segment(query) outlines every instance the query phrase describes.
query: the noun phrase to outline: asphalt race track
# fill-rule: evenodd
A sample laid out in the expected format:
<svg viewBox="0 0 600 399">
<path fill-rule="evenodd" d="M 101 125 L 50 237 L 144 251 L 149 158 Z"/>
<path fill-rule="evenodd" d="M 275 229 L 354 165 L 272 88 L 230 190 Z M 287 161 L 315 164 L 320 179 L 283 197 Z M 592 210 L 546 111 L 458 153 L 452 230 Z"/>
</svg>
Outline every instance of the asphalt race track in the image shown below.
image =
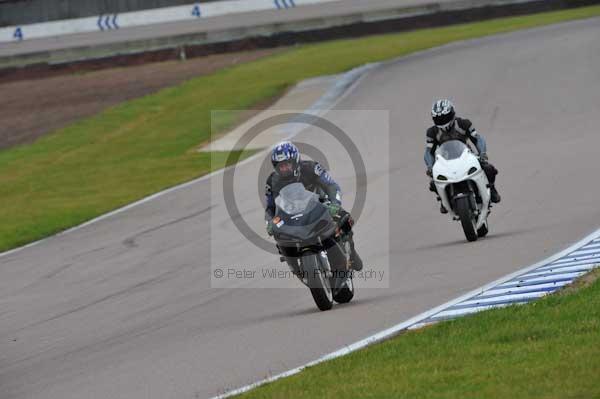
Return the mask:
<svg viewBox="0 0 600 399">
<path fill-rule="evenodd" d="M 399 322 L 543 258 L 567 246 L 600 226 L 598 171 L 600 80 L 600 19 L 591 19 L 446 46 L 385 64 L 370 73 L 336 109 L 391 111 L 391 146 L 382 132 L 384 123 L 367 125 L 353 113 L 338 122 L 358 146 L 367 166 L 368 199 L 356 230 L 356 240 L 367 267 L 390 264 L 390 288 L 362 289 L 358 281 L 355 302 L 319 313 L 306 289 L 252 289 L 256 281 L 240 281 L 237 289 L 210 289 L 211 265 L 278 264 L 276 257 L 259 250 L 238 234 L 222 203 L 221 174 L 170 193 L 99 222 L 0 258 L 0 381 L 1 398 L 205 398 L 304 363 Z M 438 212 L 438 206 L 428 189 L 422 157 L 431 101 L 438 96 L 451 96 L 461 113 L 471 118 L 488 142 L 490 160 L 501 170 L 497 182 L 504 201 L 492 210 L 490 237 L 475 243 L 466 243 L 459 225 Z M 235 176 L 245 194 L 237 199 L 242 215 L 262 233 L 262 210 L 257 195 L 257 173 L 261 159 L 241 166 Z M 317 131 L 302 132 L 297 138 L 324 150 L 342 187 L 353 187 L 354 178 L 345 153 L 326 151 L 336 145 Z M 391 229 L 386 228 L 385 216 L 391 212 Z M 351 189 L 346 188 L 348 205 L 352 203 Z"/>
<path fill-rule="evenodd" d="M 0 57 L 35 52 L 112 43 L 116 43 L 201 32 L 208 32 L 234 28 L 245 28 L 275 22 L 289 22 L 315 18 L 324 18 L 366 11 L 384 10 L 404 6 L 429 4 L 430 0 L 369 0 L 368 2 L 360 0 L 345 0 L 336 2 L 302 6 L 291 9 L 249 12 L 219 16 L 204 19 L 158 24 L 120 29 L 111 31 L 82 33 L 39 39 L 26 40 L 21 42 L 3 43 L 0 47 Z M 447 2 L 452 0 L 437 0 L 438 3 Z"/>
</svg>

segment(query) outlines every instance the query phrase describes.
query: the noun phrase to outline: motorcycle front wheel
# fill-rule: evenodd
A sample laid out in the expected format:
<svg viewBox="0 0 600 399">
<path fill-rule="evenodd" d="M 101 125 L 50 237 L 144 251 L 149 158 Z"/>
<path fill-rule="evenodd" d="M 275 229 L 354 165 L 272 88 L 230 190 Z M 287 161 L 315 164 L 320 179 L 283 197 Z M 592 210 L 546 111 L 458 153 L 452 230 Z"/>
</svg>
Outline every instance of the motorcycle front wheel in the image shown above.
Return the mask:
<svg viewBox="0 0 600 399">
<path fill-rule="evenodd" d="M 302 257 L 301 260 L 303 270 L 306 274 L 308 286 L 310 290 L 315 303 L 320 310 L 323 311 L 330 310 L 333 305 L 333 295 L 329 280 L 322 268 L 320 266 L 320 261 L 318 255 L 314 254 L 310 254 Z"/>
<path fill-rule="evenodd" d="M 468 241 L 475 241 L 479 238 L 475 226 L 475 222 L 472 211 L 469 204 L 469 197 L 461 197 L 456 199 L 456 212 L 459 216 L 464 233 Z"/>
</svg>

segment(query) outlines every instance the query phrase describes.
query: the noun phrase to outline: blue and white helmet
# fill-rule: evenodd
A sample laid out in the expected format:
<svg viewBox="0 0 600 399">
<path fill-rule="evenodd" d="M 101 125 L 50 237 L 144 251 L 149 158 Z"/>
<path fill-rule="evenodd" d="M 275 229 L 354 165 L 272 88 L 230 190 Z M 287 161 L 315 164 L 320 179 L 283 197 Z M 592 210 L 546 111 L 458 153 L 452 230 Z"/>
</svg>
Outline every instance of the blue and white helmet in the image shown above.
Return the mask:
<svg viewBox="0 0 600 399">
<path fill-rule="evenodd" d="M 434 124 L 439 128 L 448 131 L 450 131 L 453 127 L 455 119 L 455 110 L 454 106 L 450 100 L 445 99 L 441 99 L 434 102 L 432 107 L 431 114 Z"/>
<path fill-rule="evenodd" d="M 283 141 L 276 145 L 271 154 L 271 161 L 277 174 L 282 177 L 295 177 L 299 176 L 300 158 L 300 153 L 297 147 L 290 141 Z"/>
</svg>

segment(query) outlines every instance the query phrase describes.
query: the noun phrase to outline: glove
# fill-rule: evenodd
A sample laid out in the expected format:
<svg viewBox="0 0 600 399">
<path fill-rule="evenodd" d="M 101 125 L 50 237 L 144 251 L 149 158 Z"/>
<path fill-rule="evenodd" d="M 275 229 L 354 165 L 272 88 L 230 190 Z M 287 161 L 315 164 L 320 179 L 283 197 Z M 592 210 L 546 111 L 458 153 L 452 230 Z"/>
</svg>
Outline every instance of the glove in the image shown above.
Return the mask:
<svg viewBox="0 0 600 399">
<path fill-rule="evenodd" d="M 432 168 L 427 168 L 426 173 L 427 176 L 431 178 L 432 178 L 433 175 Z"/>
<path fill-rule="evenodd" d="M 266 220 L 266 229 L 267 233 L 269 236 L 273 236 L 274 232 L 274 225 L 272 220 L 268 220 L 267 222 Z"/>
<path fill-rule="evenodd" d="M 339 212 L 341 208 L 341 207 L 339 204 L 330 202 L 326 205 L 328 209 L 330 214 L 332 217 L 337 215 Z"/>
<path fill-rule="evenodd" d="M 479 159 L 481 163 L 488 163 L 488 157 L 486 153 L 484 153 L 479 155 Z"/>
</svg>

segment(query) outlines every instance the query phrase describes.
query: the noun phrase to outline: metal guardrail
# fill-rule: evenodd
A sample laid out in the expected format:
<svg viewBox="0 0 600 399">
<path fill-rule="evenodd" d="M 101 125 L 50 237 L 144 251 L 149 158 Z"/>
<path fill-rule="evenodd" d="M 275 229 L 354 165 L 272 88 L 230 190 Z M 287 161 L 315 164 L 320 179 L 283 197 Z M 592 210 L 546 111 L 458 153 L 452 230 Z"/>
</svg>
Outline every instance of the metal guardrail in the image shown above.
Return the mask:
<svg viewBox="0 0 600 399">
<path fill-rule="evenodd" d="M 67 19 L 89 17 L 104 14 L 113 14 L 165 7 L 179 6 L 194 3 L 194 0 L 0 0 L 0 27 L 9 26 L 16 26 Z M 208 0 L 213 2 L 222 0 Z"/>
<path fill-rule="evenodd" d="M 0 56 L 0 81 L 53 75 L 75 70 L 96 69 L 117 65 L 137 64 L 148 61 L 154 62 L 180 58 L 190 58 L 209 54 L 290 45 L 298 43 L 403 31 L 428 27 L 449 25 L 474 21 L 596 4 L 600 4 L 600 0 L 457 0 L 410 7 L 399 7 L 368 12 L 358 12 L 342 15 L 310 18 L 286 22 L 277 21 L 249 27 L 207 31 L 199 31 L 169 36 L 146 38 L 121 42 L 42 51 L 4 56 Z M 101 33 L 97 23 L 122 25 L 122 18 L 117 16 L 114 20 L 93 20 L 97 32 Z M 296 6 L 302 1 L 309 0 L 294 0 Z"/>
<path fill-rule="evenodd" d="M 8 42 L 50 37 L 87 32 L 99 32 L 123 28 L 200 19 L 236 13 L 282 9 L 293 8 L 306 5 L 326 3 L 339 0 L 225 0 L 220 2 L 196 3 L 179 6 L 151 9 L 122 13 L 105 11 L 95 15 L 82 18 L 66 19 L 54 21 L 4 27 L 0 29 L 0 42 Z"/>
</svg>

